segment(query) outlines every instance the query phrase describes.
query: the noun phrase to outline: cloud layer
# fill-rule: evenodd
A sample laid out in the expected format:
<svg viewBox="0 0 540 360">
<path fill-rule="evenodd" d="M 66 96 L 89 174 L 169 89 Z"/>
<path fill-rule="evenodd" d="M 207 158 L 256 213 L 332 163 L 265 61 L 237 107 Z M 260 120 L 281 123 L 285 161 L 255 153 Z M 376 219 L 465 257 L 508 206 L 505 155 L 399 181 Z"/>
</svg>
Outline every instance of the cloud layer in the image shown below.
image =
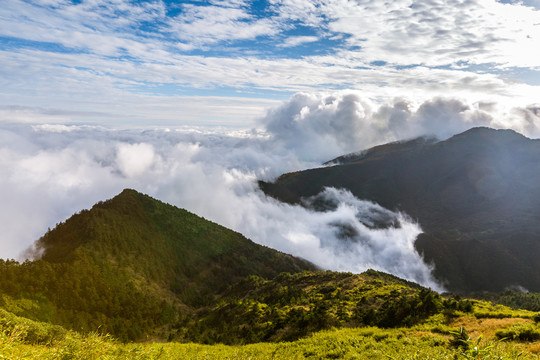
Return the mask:
<svg viewBox="0 0 540 360">
<path fill-rule="evenodd" d="M 124 187 L 134 188 L 184 208 L 241 232 L 255 241 L 307 259 L 324 268 L 358 272 L 371 268 L 387 271 L 436 288 L 437 284 L 431 277 L 429 267 L 423 264 L 412 244 L 421 230 L 419 226 L 400 214 L 395 214 L 370 203 L 354 198 L 350 193 L 329 189 L 323 196 L 336 204 L 335 208 L 320 213 L 298 206 L 285 205 L 264 196 L 256 187 L 256 177 L 274 176 L 276 169 L 289 170 L 307 164 L 293 155 L 272 151 L 273 145 L 271 141 L 251 136 L 243 137 L 220 134 L 210 134 L 158 131 L 118 131 L 95 128 L 17 126 L 2 130 L 3 144 L 0 159 L 7 176 L 2 177 L 1 187 L 5 201 L 2 205 L 1 225 L 4 229 L 1 250 L 3 257 L 14 256 L 30 245 L 46 228 L 83 208 L 87 208 L 97 201 L 114 196 Z M 372 222 L 381 217 L 394 219 L 383 229 L 371 229 Z M 342 228 L 353 229 L 354 234 L 344 238 Z"/>
<path fill-rule="evenodd" d="M 540 113 L 537 108 L 512 109 L 504 116 L 494 104 L 469 104 L 458 100 L 437 98 L 416 105 L 404 99 L 377 105 L 355 91 L 317 95 L 298 94 L 268 113 L 261 121 L 262 130 L 232 131 L 211 131 L 174 129 L 118 130 L 92 126 L 3 124 L 0 128 L 0 190 L 3 201 L 0 208 L 0 225 L 3 230 L 0 252 L 3 257 L 16 257 L 50 227 L 98 201 L 112 197 L 128 186 L 186 209 L 240 232 L 257 242 L 308 259 L 325 268 L 358 272 L 372 267 L 434 287 L 438 286 L 431 277 L 429 266 L 423 263 L 412 245 L 421 228 L 403 214 L 397 214 L 338 189 L 329 189 L 320 195 L 333 205 L 323 212 L 282 204 L 263 195 L 257 188 L 256 179 L 270 180 L 284 172 L 313 167 L 336 156 L 386 142 L 431 133 L 443 138 L 478 124 L 513 128 L 533 137 L 540 136 Z M 381 230 L 372 226 L 377 221 L 386 224 Z"/>
</svg>

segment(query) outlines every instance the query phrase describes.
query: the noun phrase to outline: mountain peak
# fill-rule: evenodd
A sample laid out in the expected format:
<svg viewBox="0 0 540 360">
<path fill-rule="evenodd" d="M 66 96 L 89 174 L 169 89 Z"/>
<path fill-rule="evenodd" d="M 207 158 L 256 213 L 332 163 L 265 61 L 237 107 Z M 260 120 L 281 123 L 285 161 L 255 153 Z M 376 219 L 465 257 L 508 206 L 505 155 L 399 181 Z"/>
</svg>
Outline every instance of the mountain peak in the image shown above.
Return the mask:
<svg viewBox="0 0 540 360">
<path fill-rule="evenodd" d="M 248 275 L 258 275 L 266 278 L 275 276 L 282 272 L 296 272 L 316 268 L 307 262 L 254 243 L 240 234 L 184 210 L 157 200 L 131 189 L 124 189 L 121 193 L 109 200 L 95 204 L 90 210 L 82 210 L 44 235 L 37 243 L 37 248 L 43 250 L 42 259 L 54 263 L 72 262 L 81 259 L 91 259 L 106 266 L 113 264 L 146 279 L 167 285 L 172 292 L 187 294 L 194 302 L 205 294 L 222 290 L 228 285 Z"/>
<path fill-rule="evenodd" d="M 42 259 L 27 263 L 21 267 L 21 271 L 32 268 L 38 275 L 24 275 L 24 281 L 33 281 L 32 290 L 44 295 L 57 306 L 54 314 L 47 313 L 47 317 L 55 317 L 55 321 L 79 330 L 98 329 L 113 333 L 123 339 L 138 339 L 143 334 L 152 334 L 164 340 L 178 331 L 179 324 L 190 323 L 193 314 L 209 305 L 230 286 L 249 276 L 271 279 L 282 273 L 294 273 L 317 269 L 308 262 L 255 243 L 236 232 L 209 221 L 185 210 L 165 203 L 131 189 L 124 189 L 120 194 L 108 200 L 96 203 L 91 209 L 79 212 L 49 231 L 36 242 L 36 248 L 42 250 Z M 74 312 L 81 320 L 73 321 Z M 50 310 L 50 302 L 43 306 Z"/>
<path fill-rule="evenodd" d="M 488 141 L 492 143 L 504 143 L 514 141 L 526 140 L 530 140 L 530 139 L 519 133 L 511 129 L 495 129 L 487 127 L 475 127 L 468 130 L 453 136 L 446 141 L 452 141 L 464 139 Z"/>
<path fill-rule="evenodd" d="M 436 143 L 437 139 L 433 137 L 423 136 L 412 139 L 400 141 L 397 141 L 381 145 L 375 146 L 371 148 L 357 152 L 352 153 L 338 157 L 323 164 L 324 165 L 332 165 L 354 163 L 361 161 L 376 159 L 381 157 L 400 152 L 410 151 L 429 145 Z"/>
<path fill-rule="evenodd" d="M 537 184 L 540 173 L 540 140 L 532 140 L 512 130 L 498 130 L 478 126 L 441 142 L 425 143 L 411 142 L 386 144 L 368 150 L 357 156 L 345 156 L 343 160 L 331 167 L 324 167 L 283 175 L 274 183 L 261 183 L 262 191 L 288 203 L 301 203 L 301 199 L 317 195 L 324 187 L 345 188 L 359 198 L 373 201 L 388 209 L 402 211 L 418 221 L 424 232 L 417 240 L 415 245 L 428 261 L 435 264 L 435 274 L 439 279 L 448 281 L 448 288 L 452 290 L 499 290 L 518 284 L 536 292 L 540 287 L 540 263 L 530 255 L 540 251 L 539 234 L 540 190 Z"/>
</svg>

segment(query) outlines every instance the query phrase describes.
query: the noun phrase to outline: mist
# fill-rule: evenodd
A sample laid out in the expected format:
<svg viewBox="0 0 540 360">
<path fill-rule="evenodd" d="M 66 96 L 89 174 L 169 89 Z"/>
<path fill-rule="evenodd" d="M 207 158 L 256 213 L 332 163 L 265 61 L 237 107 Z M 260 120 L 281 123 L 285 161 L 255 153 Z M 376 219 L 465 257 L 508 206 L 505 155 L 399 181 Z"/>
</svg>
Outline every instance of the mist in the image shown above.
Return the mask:
<svg viewBox="0 0 540 360">
<path fill-rule="evenodd" d="M 57 124 L 16 124 L 0 121 L 0 194 L 3 200 L 0 206 L 0 225 L 3 229 L 0 250 L 0 258 L 21 258 L 23 252 L 49 228 L 99 201 L 113 197 L 126 188 L 132 188 L 185 209 L 237 231 L 256 242 L 306 259 L 325 269 L 358 272 L 371 268 L 387 272 L 438 290 L 443 289 L 431 276 L 432 269 L 414 249 L 414 242 L 422 227 L 407 216 L 355 197 L 343 189 L 327 189 L 318 196 L 329 205 L 323 209 L 312 206 L 317 199 L 306 199 L 305 206 L 286 205 L 266 196 L 258 189 L 257 180 L 271 180 L 282 173 L 314 167 L 337 156 L 383 143 L 427 134 L 445 138 L 474 126 L 510 127 L 532 137 L 537 136 L 540 122 L 536 108 L 516 109 L 505 112 L 490 104 L 470 104 L 454 99 L 434 99 L 415 105 L 401 98 L 387 104 L 375 104 L 354 91 L 330 94 L 297 94 L 277 108 L 271 110 L 251 129 L 230 131 L 210 129 L 113 129 L 96 126 Z"/>
</svg>

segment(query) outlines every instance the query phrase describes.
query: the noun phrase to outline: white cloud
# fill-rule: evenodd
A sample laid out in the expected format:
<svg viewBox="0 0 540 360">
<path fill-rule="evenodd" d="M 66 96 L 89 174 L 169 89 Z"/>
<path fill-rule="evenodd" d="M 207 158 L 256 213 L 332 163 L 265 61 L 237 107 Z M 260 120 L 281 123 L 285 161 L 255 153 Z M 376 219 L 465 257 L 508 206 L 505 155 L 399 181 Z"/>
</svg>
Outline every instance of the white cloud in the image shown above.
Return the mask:
<svg viewBox="0 0 540 360">
<path fill-rule="evenodd" d="M 155 155 L 153 145 L 144 143 L 128 144 L 122 143 L 117 146 L 117 151 L 116 162 L 121 172 L 128 177 L 135 177 L 151 170 L 150 168 L 155 161 Z"/>
<path fill-rule="evenodd" d="M 362 47 L 358 55 L 366 62 L 380 60 L 401 65 L 422 64 L 432 66 L 448 65 L 463 61 L 475 64 L 490 63 L 513 66 L 538 66 L 537 61 L 531 55 L 531 45 L 540 43 L 538 24 L 540 20 L 540 13 L 528 7 L 501 4 L 492 0 L 454 1 L 441 0 L 433 1 L 416 1 L 401 0 L 390 2 L 329 2 L 323 11 L 331 17 L 329 29 L 350 35 L 349 45 Z"/>
<path fill-rule="evenodd" d="M 319 38 L 315 36 L 293 36 L 286 38 L 282 45 L 280 46 L 285 47 L 295 47 L 302 44 L 308 43 L 315 42 L 319 40 Z"/>
<path fill-rule="evenodd" d="M 419 103 L 434 96 L 454 97 L 508 104 L 524 107 L 537 100 L 538 86 L 520 84 L 512 69 L 520 67 L 530 72 L 538 71 L 536 50 L 539 46 L 540 12 L 527 6 L 503 4 L 490 0 L 473 0 L 464 2 L 399 0 L 394 2 L 281 0 L 269 2 L 264 17 L 259 17 L 250 3 L 236 1 L 185 5 L 174 19 L 167 15 L 172 8 L 160 1 L 137 3 L 117 0 L 104 7 L 95 1 L 43 3 L 39 4 L 10 0 L 0 8 L 0 34 L 12 38 L 0 53 L 0 106 L 36 106 L 64 111 L 64 115 L 49 115 L 44 121 L 81 121 L 81 117 L 65 116 L 67 112 L 81 111 L 134 117 L 138 123 L 153 123 L 162 118 L 167 124 L 179 115 L 183 123 L 195 123 L 201 120 L 242 123 L 261 116 L 266 105 L 288 93 L 357 88 L 379 103 L 405 95 Z M 186 96 L 200 89 L 211 91 L 225 103 L 239 91 L 244 99 L 233 100 L 236 104 L 219 120 L 212 106 L 194 107 Z M 272 53 L 273 49 L 304 44 L 307 49 L 316 38 L 328 40 L 316 48 L 327 55 L 308 55 L 294 59 Z M 27 121 L 26 113 L 12 111 L 6 116 Z M 297 27 L 306 27 L 311 35 L 290 35 Z M 92 120 L 103 124 L 112 121 L 110 116 L 95 116 Z M 209 51 L 196 56 L 183 53 L 201 47 Z M 258 99 L 245 99 L 252 91 Z M 380 61 L 381 66 L 372 66 L 371 61 Z M 526 83 L 530 77 L 519 75 Z"/>
<path fill-rule="evenodd" d="M 437 286 L 431 277 L 429 267 L 424 265 L 412 245 L 421 228 L 409 220 L 375 205 L 354 198 L 350 193 L 328 190 L 325 196 L 336 201 L 337 209 L 323 213 L 317 213 L 298 206 L 286 205 L 265 197 L 256 187 L 256 179 L 274 176 L 281 172 L 314 165 L 304 161 L 295 154 L 278 148 L 273 140 L 247 133 L 242 136 L 233 136 L 216 133 L 165 131 L 118 131 L 93 128 L 47 126 L 31 127 L 19 126 L 3 126 L 2 134 L 5 141 L 0 149 L 0 165 L 7 175 L 2 177 L 2 194 L 6 200 L 1 209 L 0 225 L 5 229 L 0 248 L 3 257 L 14 257 L 28 246 L 48 228 L 79 210 L 118 193 L 125 187 L 131 187 L 187 209 L 243 233 L 257 242 L 306 258 L 325 268 L 359 272 L 371 268 L 388 271 L 433 287 Z M 371 230 L 361 222 L 371 222 L 375 212 L 399 219 L 401 228 L 390 227 L 385 230 Z M 355 237 L 347 240 L 340 239 L 338 223 L 355 229 Z M 22 141 L 33 146 L 15 146 Z"/>
<path fill-rule="evenodd" d="M 53 7 L 39 6 L 16 0 L 10 0 L 0 8 L 0 33 L 5 36 L 63 46 L 71 50 L 88 52 L 106 56 L 121 55 L 124 51 L 136 57 L 146 53 L 148 57 L 161 50 L 161 44 L 144 37 L 139 37 L 131 32 L 143 21 L 156 21 L 164 17 L 164 9 L 159 8 L 159 3 L 147 3 L 141 6 L 135 5 L 130 2 L 118 1 L 108 2 L 107 7 L 93 1 L 84 1 L 77 5 L 70 3 L 60 3 Z"/>
<path fill-rule="evenodd" d="M 315 94 L 299 93 L 280 106 L 271 110 L 261 122 L 280 145 L 306 159 L 317 161 L 326 156 L 328 160 L 332 157 L 374 146 L 383 143 L 426 135 L 432 135 L 443 139 L 474 126 L 489 126 L 497 128 L 512 128 L 531 137 L 540 137 L 537 106 L 521 107 L 489 106 L 485 103 L 448 98 L 435 98 L 418 103 L 406 98 L 400 98 L 381 104 L 372 101 L 361 92 L 344 91 L 332 93 Z"/>
<path fill-rule="evenodd" d="M 201 46 L 222 41 L 249 39 L 254 39 L 261 35 L 269 36 L 274 35 L 280 31 L 277 23 L 270 19 L 262 18 L 263 19 L 256 18 L 248 13 L 244 7 L 240 7 L 235 4 L 224 4 L 220 3 L 220 6 L 203 6 L 191 4 L 182 4 L 183 12 L 169 23 L 174 35 L 179 39 Z"/>
<path fill-rule="evenodd" d="M 501 3 L 506 3 L 508 4 L 521 5 L 535 8 L 539 10 L 540 10 L 540 0 L 496 0 L 499 1 Z"/>
<path fill-rule="evenodd" d="M 101 124 L 124 122 L 159 125 L 216 123 L 246 126 L 255 118 L 263 116 L 264 110 L 277 103 L 262 93 L 252 98 L 247 97 L 249 88 L 296 91 L 312 91 L 333 78 L 331 87 L 356 86 L 376 102 L 406 95 L 419 103 L 433 94 L 443 94 L 448 97 L 468 98 L 477 101 L 494 101 L 503 104 L 513 102 L 512 106 L 525 106 L 536 101 L 536 87 L 522 84 L 509 83 L 491 74 L 472 74 L 465 71 L 454 70 L 415 68 L 398 71 L 379 68 L 353 68 L 346 57 L 336 66 L 326 66 L 333 60 L 326 57 L 290 60 L 243 58 L 230 59 L 195 56 L 175 56 L 167 59 L 167 63 L 130 63 L 88 55 L 60 54 L 31 50 L 21 50 L 17 53 L 0 51 L 0 60 L 3 65 L 0 71 L 0 106 L 5 114 L 4 118 L 30 120 L 29 112 L 20 110 L 21 105 L 58 109 L 55 114 L 38 112 L 47 122 L 60 121 L 97 122 Z M 183 87 L 210 88 L 216 85 L 241 89 L 245 92 L 235 96 L 183 96 Z M 170 93 L 159 93 L 162 84 L 174 86 Z M 92 69 L 107 69 L 103 73 Z M 381 78 L 385 84 L 381 87 Z"/>
<path fill-rule="evenodd" d="M 326 2 L 318 0 L 314 1 L 310 0 L 270 0 L 269 2 L 272 6 L 274 11 L 279 14 L 279 18 L 288 21 L 297 21 L 304 25 L 321 29 L 324 25 L 323 10 Z"/>
</svg>

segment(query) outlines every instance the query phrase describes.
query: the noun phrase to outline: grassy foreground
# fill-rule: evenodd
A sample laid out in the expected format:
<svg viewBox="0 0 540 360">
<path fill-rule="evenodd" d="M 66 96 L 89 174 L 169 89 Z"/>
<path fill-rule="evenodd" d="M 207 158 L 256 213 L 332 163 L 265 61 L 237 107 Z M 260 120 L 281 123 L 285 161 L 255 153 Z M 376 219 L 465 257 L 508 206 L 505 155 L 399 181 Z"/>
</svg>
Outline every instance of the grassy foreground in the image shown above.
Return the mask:
<svg viewBox="0 0 540 360">
<path fill-rule="evenodd" d="M 532 320 L 518 317 L 514 318 L 478 318 L 468 315 L 452 319 L 450 323 L 441 315 L 436 315 L 423 324 L 409 328 L 383 329 L 372 327 L 321 331 L 303 339 L 292 342 L 262 343 L 239 346 L 189 344 L 171 343 L 140 343 L 124 344 L 114 341 L 111 337 L 94 333 L 83 335 L 73 332 L 60 333 L 42 323 L 26 322 L 20 324 L 21 318 L 2 319 L 0 337 L 0 359 L 203 359 L 540 359 L 540 329 Z M 520 333 L 534 335 L 531 339 L 524 338 L 520 340 Z M 458 331 L 462 327 L 470 330 L 468 335 Z M 52 331 L 56 334 L 57 338 L 46 336 Z M 42 338 L 35 335 L 41 331 Z M 501 340 L 501 334 L 505 335 L 505 339 Z"/>
</svg>

